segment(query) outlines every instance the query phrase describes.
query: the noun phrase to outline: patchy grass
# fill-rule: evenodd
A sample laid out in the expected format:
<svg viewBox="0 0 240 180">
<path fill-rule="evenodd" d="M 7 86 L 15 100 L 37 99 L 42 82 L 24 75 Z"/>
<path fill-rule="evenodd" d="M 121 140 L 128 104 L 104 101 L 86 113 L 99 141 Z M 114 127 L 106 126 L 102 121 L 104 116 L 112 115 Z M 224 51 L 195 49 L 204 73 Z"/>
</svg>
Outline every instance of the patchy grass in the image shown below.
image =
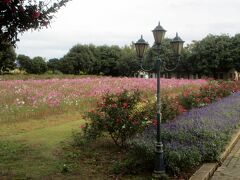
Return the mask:
<svg viewBox="0 0 240 180">
<path fill-rule="evenodd" d="M 78 147 L 69 145 L 68 146 L 64 146 L 63 151 L 65 153 L 60 155 L 64 158 L 64 162 L 68 168 L 68 172 L 64 175 L 67 177 L 73 175 L 77 176 L 81 179 L 117 179 L 115 178 L 124 179 L 134 179 L 138 180 L 145 179 L 143 180 L 151 179 L 151 174 L 127 175 L 122 175 L 120 169 L 116 165 L 124 159 L 127 153 L 127 151 L 121 149 L 115 145 L 109 137 L 104 137 L 99 139 L 95 142 L 91 144 L 87 145 L 79 146 Z"/>
<path fill-rule="evenodd" d="M 72 130 L 77 129 L 80 125 L 84 123 L 79 114 L 75 113 L 76 114 L 66 114 L 58 116 L 53 116 L 45 120 L 30 120 L 23 122 L 19 122 L 4 124 L 1 126 L 0 147 L 0 179 L 3 177 L 21 179 L 29 178 L 32 179 L 39 179 L 52 176 L 61 172 L 62 165 L 62 160 L 58 158 L 58 154 L 61 149 L 61 143 L 70 140 L 72 134 Z"/>
<path fill-rule="evenodd" d="M 58 115 L 51 116 L 41 119 L 27 119 L 23 121 L 15 121 L 1 122 L 0 131 L 0 138 L 8 138 L 14 135 L 20 134 L 22 133 L 26 133 L 36 129 L 40 129 L 42 128 L 60 125 L 69 122 L 76 121 L 82 119 L 81 114 L 82 113 L 76 112 L 71 112 L 67 113 Z"/>
<path fill-rule="evenodd" d="M 2 142 L 1 140 L 0 144 L 1 144 L 0 150 L 1 158 L 0 165 L 1 175 L 0 173 L 1 178 L 14 179 L 39 179 L 43 177 L 45 177 L 52 173 L 57 171 L 57 169 L 58 161 L 57 161 L 52 157 L 48 155 L 44 154 L 43 148 L 38 148 L 35 146 L 30 145 L 22 142 L 12 141 Z"/>
<path fill-rule="evenodd" d="M 72 137 L 72 131 L 77 130 L 79 131 L 79 127 L 85 122 L 81 118 L 81 114 L 77 113 L 73 114 L 67 114 L 59 115 L 40 120 L 29 120 L 21 122 L 4 123 L 0 128 L 0 178 L 15 179 L 81 179 L 85 180 L 92 179 L 112 179 L 118 176 L 114 172 L 119 170 L 113 168 L 116 163 L 124 158 L 126 152 L 122 151 L 113 144 L 110 139 L 106 137 L 101 139 L 94 144 L 77 148 L 71 145 Z M 119 178 L 124 179 L 146 179 L 151 176 L 146 174 L 138 176 L 124 176 L 118 175 Z"/>
</svg>

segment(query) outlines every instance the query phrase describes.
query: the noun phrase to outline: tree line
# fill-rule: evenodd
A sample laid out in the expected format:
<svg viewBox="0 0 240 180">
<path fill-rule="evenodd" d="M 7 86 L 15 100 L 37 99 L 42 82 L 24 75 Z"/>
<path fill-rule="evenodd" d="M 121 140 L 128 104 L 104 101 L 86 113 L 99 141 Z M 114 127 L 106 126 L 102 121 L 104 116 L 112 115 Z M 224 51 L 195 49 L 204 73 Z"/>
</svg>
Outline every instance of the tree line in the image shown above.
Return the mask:
<svg viewBox="0 0 240 180">
<path fill-rule="evenodd" d="M 139 69 L 138 62 L 135 56 L 135 52 L 133 46 L 118 47 L 120 46 L 106 46 L 82 45 L 78 44 L 71 48 L 68 53 L 61 58 L 60 59 L 56 58 L 50 59 L 47 61 L 40 57 L 36 57 L 32 59 L 25 55 L 18 55 L 17 60 L 17 64 L 20 69 L 25 71 L 31 74 L 40 74 L 44 73 L 48 70 L 54 73 L 73 74 L 77 75 L 84 74 L 100 75 L 117 76 L 133 76 L 135 72 Z"/>
<path fill-rule="evenodd" d="M 17 58 L 13 48 L 10 46 L 6 49 L 4 51 L 0 49 L 0 70 L 3 72 L 15 68 L 16 66 L 30 74 L 40 74 L 45 73 L 48 69 L 54 73 L 75 74 L 83 74 L 104 75 L 113 76 L 132 76 L 139 71 L 140 67 L 133 45 L 121 47 L 117 46 L 110 46 L 104 45 L 100 46 L 90 45 L 85 45 L 77 44 L 70 49 L 68 53 L 59 59 L 55 58 L 46 61 L 41 57 L 30 58 L 25 55 L 18 55 Z M 240 71 L 240 34 L 236 34 L 235 36 L 223 35 L 209 35 L 199 41 L 194 41 L 185 47 L 180 61 L 176 70 L 175 71 L 179 73 L 197 74 L 204 75 L 211 75 L 217 72 L 225 72 L 233 68 Z M 162 49 L 161 58 L 166 61 L 169 66 L 175 66 L 177 62 L 173 58 L 170 43 L 170 39 L 165 39 L 162 45 Z M 144 65 L 148 67 L 153 66 L 154 59 L 158 56 L 153 46 L 148 49 L 145 58 Z M 13 62 L 17 59 L 17 64 Z"/>
<path fill-rule="evenodd" d="M 190 44 L 184 48 L 183 56 L 182 60 L 183 60 L 178 69 L 178 71 L 185 71 L 189 72 L 193 74 L 196 73 L 202 75 L 212 75 L 217 72 L 226 72 L 233 68 L 240 71 L 240 34 L 236 34 L 235 36 L 231 37 L 228 35 L 209 35 L 200 41 L 195 41 Z"/>
<path fill-rule="evenodd" d="M 58 70 L 65 74 L 92 74 L 96 75 L 103 74 L 101 75 L 120 76 L 132 76 L 138 69 L 138 62 L 135 56 L 135 52 L 133 46 L 126 46 L 121 48 L 118 46 L 110 46 L 102 45 L 104 46 L 86 45 L 82 45 L 78 44 L 71 48 L 67 54 L 63 58 L 57 59 L 52 59 L 48 61 L 48 66 L 52 71 Z"/>
</svg>

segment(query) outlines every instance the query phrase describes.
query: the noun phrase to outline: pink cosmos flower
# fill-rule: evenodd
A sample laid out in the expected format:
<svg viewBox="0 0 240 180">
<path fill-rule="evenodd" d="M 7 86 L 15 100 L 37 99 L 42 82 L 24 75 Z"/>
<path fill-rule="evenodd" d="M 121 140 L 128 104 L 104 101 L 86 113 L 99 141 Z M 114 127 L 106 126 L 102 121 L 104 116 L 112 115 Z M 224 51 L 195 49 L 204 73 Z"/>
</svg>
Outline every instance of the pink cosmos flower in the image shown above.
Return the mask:
<svg viewBox="0 0 240 180">
<path fill-rule="evenodd" d="M 40 12 L 36 11 L 32 14 L 32 16 L 35 20 L 36 19 L 40 16 Z"/>
<path fill-rule="evenodd" d="M 208 97 L 206 97 L 204 98 L 203 99 L 205 103 L 210 103 L 211 102 L 209 98 Z"/>
</svg>

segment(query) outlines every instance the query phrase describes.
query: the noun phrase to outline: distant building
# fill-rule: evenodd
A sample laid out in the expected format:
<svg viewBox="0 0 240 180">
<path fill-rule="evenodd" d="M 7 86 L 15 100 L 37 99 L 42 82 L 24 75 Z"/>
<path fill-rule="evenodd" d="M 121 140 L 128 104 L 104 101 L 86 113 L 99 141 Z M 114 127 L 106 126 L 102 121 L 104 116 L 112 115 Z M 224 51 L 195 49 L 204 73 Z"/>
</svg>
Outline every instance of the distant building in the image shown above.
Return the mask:
<svg viewBox="0 0 240 180">
<path fill-rule="evenodd" d="M 138 73 L 135 73 L 134 77 L 141 78 L 143 78 L 148 79 L 150 74 L 149 73 L 149 72 L 142 71 L 138 71 Z M 150 78 L 152 78 L 151 76 Z"/>
<path fill-rule="evenodd" d="M 240 72 L 239 72 L 233 68 L 234 69 L 230 69 L 228 72 L 224 72 L 222 71 L 221 73 L 221 71 L 214 74 L 213 78 L 216 79 L 223 79 L 227 80 L 227 79 L 236 81 L 240 80 Z"/>
<path fill-rule="evenodd" d="M 232 80 L 236 81 L 240 80 L 240 72 L 234 69 L 232 69 L 227 72 L 221 71 L 220 71 L 209 76 L 202 76 L 199 74 L 192 74 L 181 72 L 182 73 L 172 72 L 165 72 L 161 73 L 161 78 L 166 78 L 171 79 L 169 78 L 184 79 L 199 79 L 204 78 L 204 79 L 208 78 L 221 79 L 228 80 Z M 153 72 L 149 72 L 139 71 L 140 72 L 136 73 L 134 77 L 143 78 L 156 78 L 157 76 L 157 74 Z"/>
</svg>

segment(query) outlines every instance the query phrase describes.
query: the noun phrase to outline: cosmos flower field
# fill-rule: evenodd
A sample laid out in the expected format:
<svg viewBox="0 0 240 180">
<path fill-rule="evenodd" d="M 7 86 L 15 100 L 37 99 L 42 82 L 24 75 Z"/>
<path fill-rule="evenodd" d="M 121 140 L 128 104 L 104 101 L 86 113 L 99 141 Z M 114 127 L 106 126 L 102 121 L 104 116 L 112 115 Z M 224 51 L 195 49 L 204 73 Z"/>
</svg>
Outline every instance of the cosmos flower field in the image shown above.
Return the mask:
<svg viewBox="0 0 240 180">
<path fill-rule="evenodd" d="M 62 79 L 18 80 L 10 80 L 0 81 L 0 120 L 8 121 L 9 120 L 19 120 L 29 118 L 41 118 L 45 116 L 72 111 L 86 110 L 90 104 L 107 92 L 116 93 L 126 90 L 130 90 L 137 89 L 151 93 L 155 93 L 156 85 L 156 79 L 123 78 L 101 77 L 84 77 L 86 78 L 72 79 Z M 163 79 L 161 80 L 161 87 L 164 93 L 165 92 L 177 93 L 182 90 L 182 87 L 193 86 L 198 86 L 207 82 L 204 80 Z"/>
</svg>

